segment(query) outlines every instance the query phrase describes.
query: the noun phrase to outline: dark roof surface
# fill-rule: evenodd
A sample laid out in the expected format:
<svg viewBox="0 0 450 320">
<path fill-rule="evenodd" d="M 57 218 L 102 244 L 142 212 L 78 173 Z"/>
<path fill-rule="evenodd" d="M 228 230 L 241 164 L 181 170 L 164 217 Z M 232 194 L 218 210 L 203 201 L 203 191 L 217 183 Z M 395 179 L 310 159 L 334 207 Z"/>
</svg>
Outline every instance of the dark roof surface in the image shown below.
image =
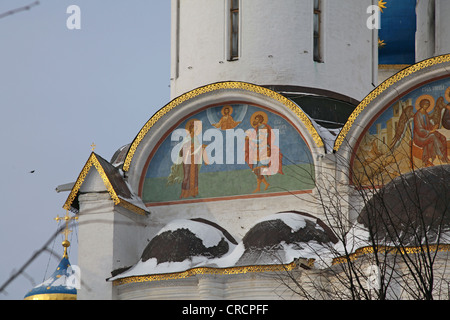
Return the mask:
<svg viewBox="0 0 450 320">
<path fill-rule="evenodd" d="M 325 225 L 322 221 L 309 214 L 295 211 L 281 212 L 278 214 L 289 214 L 303 216 L 304 218 L 305 226 L 295 231 L 281 219 L 277 219 L 277 215 L 273 215 L 272 219 L 260 222 L 255 225 L 247 232 L 242 240 L 245 248 L 244 252 L 237 263 L 237 265 L 265 264 L 278 263 L 285 260 L 285 245 L 292 245 L 297 250 L 301 250 L 309 248 L 309 243 L 312 242 L 326 246 L 337 242 L 337 239 L 329 227 Z"/>
<path fill-rule="evenodd" d="M 263 221 L 255 225 L 245 234 L 243 241 L 245 248 L 261 249 L 275 246 L 283 242 L 288 244 L 295 243 L 306 243 L 313 240 L 319 243 L 337 242 L 336 238 L 330 229 L 319 219 L 315 218 L 316 222 L 309 219 L 305 219 L 306 226 L 296 231 L 294 231 L 280 219 L 276 219 L 276 214 L 273 220 Z M 313 216 L 304 213 L 293 211 L 288 212 L 309 218 L 314 218 Z M 316 227 L 320 225 L 320 229 Z"/>
<path fill-rule="evenodd" d="M 450 229 L 450 165 L 425 168 L 403 175 L 393 180 L 375 194 L 373 198 L 365 205 L 358 218 L 358 222 L 361 223 L 375 234 L 377 239 L 381 241 L 387 241 L 400 242 L 404 245 L 416 245 L 422 240 L 426 232 L 430 241 L 438 241 L 437 235 Z"/>
<path fill-rule="evenodd" d="M 95 154 L 104 171 L 114 190 L 119 197 L 126 199 L 132 199 L 132 194 L 121 174 L 119 170 L 106 160 L 97 154 Z"/>
<path fill-rule="evenodd" d="M 200 238 L 190 230 L 188 226 L 174 230 L 165 231 L 155 236 L 148 244 L 144 250 L 141 257 L 142 261 L 144 262 L 152 258 L 156 258 L 158 264 L 166 262 L 181 262 L 192 257 L 199 256 L 203 256 L 209 258 L 218 258 L 228 253 L 230 247 L 226 239 L 233 243 L 237 242 L 222 228 L 216 224 L 204 219 L 190 219 L 198 223 L 203 224 L 204 229 L 207 233 L 209 229 L 213 228 L 221 232 L 223 236 L 217 245 L 210 247 L 206 247 Z"/>
</svg>

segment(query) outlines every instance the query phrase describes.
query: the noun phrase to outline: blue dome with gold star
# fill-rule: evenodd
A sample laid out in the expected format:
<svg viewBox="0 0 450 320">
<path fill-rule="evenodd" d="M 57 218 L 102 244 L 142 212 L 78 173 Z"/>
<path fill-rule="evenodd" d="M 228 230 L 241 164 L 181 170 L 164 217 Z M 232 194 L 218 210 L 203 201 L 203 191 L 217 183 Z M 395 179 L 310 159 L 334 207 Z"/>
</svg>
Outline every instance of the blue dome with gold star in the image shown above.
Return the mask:
<svg viewBox="0 0 450 320">
<path fill-rule="evenodd" d="M 48 279 L 28 292 L 23 299 L 27 300 L 77 300 L 76 277 L 76 273 L 72 268 L 68 257 L 65 255 L 60 262 L 55 271 Z"/>
<path fill-rule="evenodd" d="M 386 0 L 378 2 L 381 10 L 381 28 L 379 31 L 379 64 L 383 65 L 406 64 L 415 64 L 415 38 L 417 22 L 416 13 L 416 0 Z"/>
<path fill-rule="evenodd" d="M 78 268 L 72 267 L 69 260 L 67 250 L 70 245 L 68 239 L 68 235 L 71 231 L 69 229 L 69 222 L 73 220 L 78 220 L 78 216 L 70 217 L 68 211 L 66 211 L 66 215 L 63 217 L 56 216 L 55 221 L 65 221 L 65 227 L 63 232 L 65 238 L 61 245 L 64 247 L 64 253 L 62 258 L 53 274 L 47 280 L 35 287 L 26 294 L 24 298 L 26 300 L 77 300 L 77 287 L 79 287 L 80 274 Z"/>
</svg>

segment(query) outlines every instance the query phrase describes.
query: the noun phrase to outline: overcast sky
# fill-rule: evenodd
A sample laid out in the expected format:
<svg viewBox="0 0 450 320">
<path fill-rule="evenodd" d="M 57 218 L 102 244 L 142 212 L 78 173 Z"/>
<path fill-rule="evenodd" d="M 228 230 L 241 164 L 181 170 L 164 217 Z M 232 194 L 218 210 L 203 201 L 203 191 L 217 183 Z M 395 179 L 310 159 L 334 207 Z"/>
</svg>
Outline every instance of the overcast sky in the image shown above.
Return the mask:
<svg viewBox="0 0 450 320">
<path fill-rule="evenodd" d="M 0 18 L 0 106 L 2 113 L 0 117 L 0 166 L 2 173 L 0 180 L 0 206 L 1 210 L 0 239 L 0 287 L 17 270 L 48 240 L 59 226 L 53 217 L 65 215 L 63 205 L 69 193 L 58 193 L 54 190 L 58 185 L 75 181 L 90 155 L 92 142 L 96 144 L 95 152 L 109 160 L 118 148 L 131 142 L 144 124 L 155 112 L 170 101 L 170 0 L 40 0 L 39 4 L 26 11 L 21 11 Z M 5 292 L 0 292 L 0 299 L 21 299 L 35 285 L 39 284 L 53 273 L 59 260 L 46 252 L 27 267 L 24 274 L 8 285 Z M 71 15 L 65 12 L 70 5 L 78 5 L 81 11 L 81 29 L 68 30 L 66 22 Z M 33 3 L 35 0 L 1 0 L 0 14 Z M 77 264 L 77 230 L 68 237 L 72 244 L 69 257 L 72 264 Z M 58 257 L 62 256 L 61 236 L 49 245 Z"/>
</svg>

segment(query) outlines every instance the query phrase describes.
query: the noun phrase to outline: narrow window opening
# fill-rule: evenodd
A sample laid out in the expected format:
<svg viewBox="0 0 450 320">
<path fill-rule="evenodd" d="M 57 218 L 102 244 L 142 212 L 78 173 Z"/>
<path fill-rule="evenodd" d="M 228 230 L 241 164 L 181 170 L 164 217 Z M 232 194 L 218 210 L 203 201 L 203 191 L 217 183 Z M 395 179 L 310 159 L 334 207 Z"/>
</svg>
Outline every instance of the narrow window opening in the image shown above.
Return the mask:
<svg viewBox="0 0 450 320">
<path fill-rule="evenodd" d="M 230 60 L 234 60 L 238 59 L 239 55 L 239 0 L 229 0 L 231 1 L 230 6 Z"/>
<path fill-rule="evenodd" d="M 322 5 L 321 0 L 314 0 L 314 5 L 313 28 L 313 49 L 314 61 L 319 62 L 323 62 L 322 45 Z"/>
<path fill-rule="evenodd" d="M 180 0 L 177 0 L 176 3 L 176 36 L 175 34 L 176 39 L 175 58 L 176 61 L 175 66 L 175 78 L 178 79 L 179 75 L 180 54 Z"/>
</svg>

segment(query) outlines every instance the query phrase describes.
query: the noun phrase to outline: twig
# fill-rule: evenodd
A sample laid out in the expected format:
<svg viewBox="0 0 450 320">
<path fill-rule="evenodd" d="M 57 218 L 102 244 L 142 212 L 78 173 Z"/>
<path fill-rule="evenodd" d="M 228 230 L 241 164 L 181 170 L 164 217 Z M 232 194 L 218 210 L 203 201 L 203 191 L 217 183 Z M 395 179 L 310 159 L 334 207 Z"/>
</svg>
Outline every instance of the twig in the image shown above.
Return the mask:
<svg viewBox="0 0 450 320">
<path fill-rule="evenodd" d="M 8 11 L 1 14 L 0 15 L 0 19 L 14 14 L 22 11 L 26 11 L 31 9 L 31 8 L 40 4 L 39 0 L 34 2 L 28 5 L 14 9 Z"/>
</svg>

